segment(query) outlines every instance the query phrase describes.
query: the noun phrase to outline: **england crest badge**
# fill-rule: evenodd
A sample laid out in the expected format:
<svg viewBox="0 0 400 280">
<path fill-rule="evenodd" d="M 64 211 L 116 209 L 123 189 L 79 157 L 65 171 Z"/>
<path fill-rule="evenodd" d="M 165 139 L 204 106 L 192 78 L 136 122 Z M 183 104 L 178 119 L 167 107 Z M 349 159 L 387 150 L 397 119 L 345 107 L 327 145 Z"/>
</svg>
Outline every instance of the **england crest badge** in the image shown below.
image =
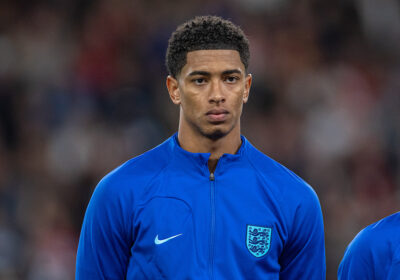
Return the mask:
<svg viewBox="0 0 400 280">
<path fill-rule="evenodd" d="M 261 257 L 265 255 L 268 251 L 270 247 L 271 240 L 272 228 L 268 227 L 257 226 L 251 225 L 247 225 L 246 242 L 246 244 L 247 248 L 252 255 L 256 257 Z"/>
</svg>

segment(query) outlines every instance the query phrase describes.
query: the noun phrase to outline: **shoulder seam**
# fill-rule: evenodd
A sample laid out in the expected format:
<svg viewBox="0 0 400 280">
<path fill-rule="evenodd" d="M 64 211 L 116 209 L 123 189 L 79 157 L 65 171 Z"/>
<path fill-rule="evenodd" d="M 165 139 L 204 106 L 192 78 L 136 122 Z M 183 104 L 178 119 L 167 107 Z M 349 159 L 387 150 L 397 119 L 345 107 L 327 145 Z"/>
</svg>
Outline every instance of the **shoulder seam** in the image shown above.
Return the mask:
<svg viewBox="0 0 400 280">
<path fill-rule="evenodd" d="M 264 179 L 265 184 L 269 187 L 271 187 L 268 181 L 263 174 L 255 165 L 249 157 L 247 152 L 246 154 L 246 157 L 248 161 L 256 173 Z"/>
<path fill-rule="evenodd" d="M 271 188 L 271 185 L 270 185 L 268 180 L 267 179 L 259 169 L 255 165 L 246 153 L 246 157 L 252 167 L 257 174 L 262 177 L 266 185 L 270 188 Z M 280 200 L 280 203 L 281 201 L 278 197 L 276 198 Z"/>
</svg>

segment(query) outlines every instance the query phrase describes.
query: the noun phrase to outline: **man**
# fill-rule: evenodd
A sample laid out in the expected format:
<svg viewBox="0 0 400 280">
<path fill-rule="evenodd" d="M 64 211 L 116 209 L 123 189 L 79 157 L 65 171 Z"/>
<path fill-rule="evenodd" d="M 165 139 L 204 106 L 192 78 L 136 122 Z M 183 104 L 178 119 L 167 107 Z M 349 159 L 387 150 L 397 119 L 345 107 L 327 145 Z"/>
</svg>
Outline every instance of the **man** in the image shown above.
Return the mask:
<svg viewBox="0 0 400 280">
<path fill-rule="evenodd" d="M 322 215 L 318 199 L 312 188 L 290 171 L 257 150 L 240 134 L 240 117 L 243 105 L 248 100 L 252 77 L 248 72 L 249 48 L 248 42 L 241 29 L 230 22 L 217 17 L 208 16 L 195 18 L 178 27 L 169 40 L 166 62 L 169 73 L 166 82 L 171 101 L 180 106 L 179 129 L 177 133 L 157 147 L 129 161 L 110 173 L 99 183 L 88 206 L 82 229 L 77 258 L 76 279 L 325 279 L 325 259 Z"/>
<path fill-rule="evenodd" d="M 338 270 L 338 278 L 341 280 L 359 279 L 390 280 L 400 279 L 400 211 L 364 228 L 354 239 L 348 246 Z"/>
</svg>

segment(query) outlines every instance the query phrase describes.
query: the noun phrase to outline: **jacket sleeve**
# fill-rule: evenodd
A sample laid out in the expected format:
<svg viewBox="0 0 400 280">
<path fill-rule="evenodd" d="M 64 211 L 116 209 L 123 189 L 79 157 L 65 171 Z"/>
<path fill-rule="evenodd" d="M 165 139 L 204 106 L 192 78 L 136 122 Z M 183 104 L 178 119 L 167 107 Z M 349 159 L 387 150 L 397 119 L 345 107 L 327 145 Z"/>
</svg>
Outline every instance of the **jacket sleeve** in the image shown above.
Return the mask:
<svg viewBox="0 0 400 280">
<path fill-rule="evenodd" d="M 130 227 L 130 215 L 126 209 L 127 208 L 126 195 L 122 194 L 118 187 L 118 183 L 113 182 L 109 177 L 105 177 L 97 186 L 88 205 L 82 227 L 78 248 L 76 264 L 76 280 L 105 279 L 125 279 L 129 258 L 130 249 L 133 242 Z"/>
<path fill-rule="evenodd" d="M 392 264 L 390 270 L 389 268 L 388 276 L 387 280 L 394 280 L 398 279 L 398 278 L 400 274 L 400 259 L 395 259 Z"/>
<path fill-rule="evenodd" d="M 287 242 L 284 247 L 280 260 L 281 268 L 280 279 L 292 279 L 325 280 L 326 269 L 325 256 L 324 233 L 323 220 L 320 205 L 316 194 L 310 187 L 309 191 L 305 195 L 297 196 L 297 200 L 301 200 L 298 206 L 292 223 Z"/>
<path fill-rule="evenodd" d="M 368 230 L 364 229 L 358 234 L 348 246 L 346 250 L 343 258 L 339 266 L 338 271 L 338 279 L 341 280 L 363 279 L 367 280 L 371 279 L 375 279 L 374 275 L 372 270 L 374 265 L 371 261 L 372 260 L 371 255 L 372 254 L 371 250 L 370 239 L 369 235 Z"/>
</svg>

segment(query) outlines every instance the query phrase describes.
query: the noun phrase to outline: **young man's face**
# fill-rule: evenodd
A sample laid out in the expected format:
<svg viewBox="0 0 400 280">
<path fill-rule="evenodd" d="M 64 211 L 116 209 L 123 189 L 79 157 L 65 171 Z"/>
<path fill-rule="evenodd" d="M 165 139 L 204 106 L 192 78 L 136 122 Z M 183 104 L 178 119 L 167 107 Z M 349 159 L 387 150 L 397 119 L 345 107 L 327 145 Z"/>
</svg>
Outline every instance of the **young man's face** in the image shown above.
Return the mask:
<svg viewBox="0 0 400 280">
<path fill-rule="evenodd" d="M 177 79 L 168 76 L 167 84 L 170 95 L 173 102 L 181 105 L 180 129 L 190 129 L 194 132 L 212 139 L 218 139 L 228 134 L 235 129 L 240 133 L 240 120 L 243 104 L 247 102 L 251 83 L 251 75 L 245 73 L 245 68 L 241 60 L 238 52 L 234 50 L 199 50 L 187 53 L 187 63 L 182 69 Z"/>
</svg>

